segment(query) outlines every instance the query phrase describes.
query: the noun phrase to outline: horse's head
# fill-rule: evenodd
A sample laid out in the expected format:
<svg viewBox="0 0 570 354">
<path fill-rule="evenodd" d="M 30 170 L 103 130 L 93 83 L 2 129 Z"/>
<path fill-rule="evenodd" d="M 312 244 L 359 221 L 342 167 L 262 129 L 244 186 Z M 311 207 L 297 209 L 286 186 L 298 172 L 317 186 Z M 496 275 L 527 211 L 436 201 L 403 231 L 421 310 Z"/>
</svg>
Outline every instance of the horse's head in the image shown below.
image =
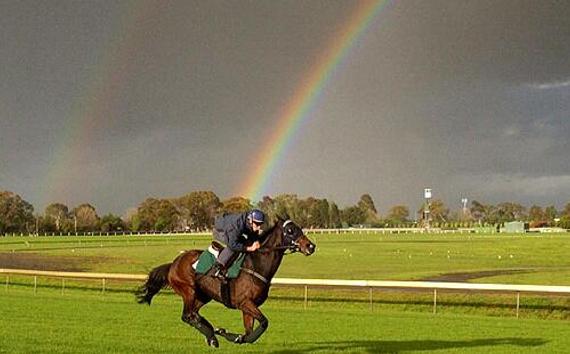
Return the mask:
<svg viewBox="0 0 570 354">
<path fill-rule="evenodd" d="M 281 227 L 283 233 L 282 246 L 290 251 L 295 252 L 299 251 L 305 255 L 308 256 L 314 253 L 316 249 L 316 245 L 310 241 L 299 226 L 289 219 L 285 221 L 280 221 L 278 223 Z"/>
</svg>

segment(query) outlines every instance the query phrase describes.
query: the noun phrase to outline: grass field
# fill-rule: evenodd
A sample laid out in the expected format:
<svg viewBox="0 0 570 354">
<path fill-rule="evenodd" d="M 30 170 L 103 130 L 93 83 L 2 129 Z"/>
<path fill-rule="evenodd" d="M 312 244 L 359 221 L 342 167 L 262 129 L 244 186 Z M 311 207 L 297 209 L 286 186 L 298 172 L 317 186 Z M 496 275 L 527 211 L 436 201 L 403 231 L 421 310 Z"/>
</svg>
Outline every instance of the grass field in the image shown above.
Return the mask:
<svg viewBox="0 0 570 354">
<path fill-rule="evenodd" d="M 178 297 L 166 290 L 150 308 L 135 304 L 132 295 L 133 283 L 111 283 L 103 295 L 98 282 L 67 282 L 64 295 L 58 279 L 42 279 L 35 294 L 29 278 L 12 277 L 9 287 L 0 288 L 0 353 L 55 352 L 67 353 L 86 352 L 140 353 L 144 352 L 185 353 L 218 352 L 289 353 L 377 353 L 410 352 L 512 353 L 516 352 L 565 353 L 570 342 L 570 297 L 547 297 L 525 295 L 522 301 L 521 319 L 514 318 L 514 294 L 503 295 L 442 293 L 438 298 L 438 313 L 433 316 L 431 294 L 422 292 L 375 291 L 373 306 L 369 305 L 367 291 L 310 289 L 308 308 L 304 309 L 303 290 L 296 288 L 272 288 L 270 300 L 262 308 L 271 322 L 269 330 L 255 345 L 239 346 L 223 343 L 218 351 L 207 348 L 198 332 L 180 321 L 181 302 Z M 277 277 L 348 279 L 450 280 L 520 284 L 570 285 L 570 258 L 566 255 L 570 246 L 570 235 L 453 235 L 384 235 L 361 234 L 357 235 L 320 235 L 312 238 L 319 248 L 313 256 L 290 255 L 286 257 Z M 0 267 L 94 271 L 99 272 L 145 273 L 156 265 L 170 261 L 182 250 L 195 248 L 204 249 L 211 239 L 204 236 L 116 237 L 18 237 L 0 238 Z M 201 312 L 214 323 L 241 332 L 240 314 L 212 303 Z"/>
<path fill-rule="evenodd" d="M 130 294 L 107 294 L 102 296 L 92 293 L 72 292 L 63 296 L 56 291 L 44 291 L 34 297 L 29 290 L 12 290 L 0 293 L 2 312 L 0 319 L 0 353 L 214 353 L 396 353 L 400 352 L 429 353 L 566 353 L 570 342 L 570 330 L 566 321 L 561 321 L 450 315 L 444 314 L 409 313 L 377 310 L 371 311 L 333 307 L 304 309 L 270 301 L 261 308 L 270 320 L 270 328 L 256 344 L 237 346 L 224 341 L 217 350 L 207 347 L 199 333 L 180 321 L 180 300 L 173 296 L 158 296 L 151 307 L 136 304 Z M 241 332 L 240 312 L 223 309 L 219 304 L 211 304 L 201 312 L 215 324 Z"/>
</svg>

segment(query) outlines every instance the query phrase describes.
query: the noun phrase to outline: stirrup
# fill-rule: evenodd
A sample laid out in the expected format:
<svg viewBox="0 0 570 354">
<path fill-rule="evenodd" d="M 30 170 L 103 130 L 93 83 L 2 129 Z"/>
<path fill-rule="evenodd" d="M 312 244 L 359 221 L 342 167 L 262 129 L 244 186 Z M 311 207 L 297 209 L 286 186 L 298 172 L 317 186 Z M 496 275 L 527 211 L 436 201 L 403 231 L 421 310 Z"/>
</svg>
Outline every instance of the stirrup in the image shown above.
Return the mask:
<svg viewBox="0 0 570 354">
<path fill-rule="evenodd" d="M 213 276 L 216 278 L 220 279 L 221 280 L 225 280 L 226 278 L 226 276 L 222 270 L 217 270 L 214 274 Z"/>
<path fill-rule="evenodd" d="M 215 266 L 215 270 L 213 276 L 215 278 L 217 278 L 221 280 L 226 280 L 227 276 L 226 274 L 226 270 L 221 265 L 217 264 Z"/>
</svg>

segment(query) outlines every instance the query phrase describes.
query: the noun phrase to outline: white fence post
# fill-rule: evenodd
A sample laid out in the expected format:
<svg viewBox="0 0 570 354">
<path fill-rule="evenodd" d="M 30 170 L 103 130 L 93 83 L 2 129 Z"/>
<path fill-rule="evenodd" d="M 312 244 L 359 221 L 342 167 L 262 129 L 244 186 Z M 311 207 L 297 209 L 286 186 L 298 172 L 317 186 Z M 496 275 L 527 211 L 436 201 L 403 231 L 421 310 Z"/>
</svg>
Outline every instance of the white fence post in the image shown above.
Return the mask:
<svg viewBox="0 0 570 354">
<path fill-rule="evenodd" d="M 516 317 L 519 318 L 520 301 L 520 292 L 517 292 L 516 301 Z"/>
<path fill-rule="evenodd" d="M 308 287 L 309 286 L 305 285 L 304 290 L 304 307 L 305 311 L 307 309 L 308 297 Z"/>
</svg>

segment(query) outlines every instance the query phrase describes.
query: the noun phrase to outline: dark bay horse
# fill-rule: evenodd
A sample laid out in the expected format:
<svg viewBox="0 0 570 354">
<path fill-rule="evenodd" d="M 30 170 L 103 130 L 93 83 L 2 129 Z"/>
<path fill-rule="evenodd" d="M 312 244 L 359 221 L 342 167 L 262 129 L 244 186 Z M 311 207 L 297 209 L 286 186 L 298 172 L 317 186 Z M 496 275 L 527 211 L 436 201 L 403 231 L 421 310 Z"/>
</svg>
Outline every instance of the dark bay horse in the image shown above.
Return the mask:
<svg viewBox="0 0 570 354">
<path fill-rule="evenodd" d="M 290 220 L 285 221 L 280 219 L 275 225 L 268 230 L 260 237 L 262 245 L 258 251 L 247 254 L 242 265 L 242 269 L 238 277 L 227 282 L 229 286 L 225 298 L 222 292 L 222 281 L 212 276 L 196 274 L 192 264 L 201 256 L 202 250 L 192 250 L 182 253 L 171 263 L 164 264 L 155 268 L 150 272 L 146 283 L 137 290 L 136 295 L 139 303 L 146 303 L 150 305 L 152 299 L 162 288 L 170 287 L 183 298 L 182 320 L 202 333 L 205 337 L 208 345 L 218 347 L 217 334 L 234 343 L 253 343 L 261 336 L 268 327 L 269 321 L 258 308 L 268 297 L 271 280 L 276 273 L 287 250 L 291 253 L 298 251 L 308 256 L 314 252 L 316 247 L 304 234 L 301 228 Z M 200 308 L 212 300 L 223 303 L 228 307 L 241 310 L 245 329 L 245 334 L 230 333 L 221 328 L 216 329 L 203 317 L 199 313 Z M 255 319 L 260 324 L 253 329 Z"/>
</svg>

